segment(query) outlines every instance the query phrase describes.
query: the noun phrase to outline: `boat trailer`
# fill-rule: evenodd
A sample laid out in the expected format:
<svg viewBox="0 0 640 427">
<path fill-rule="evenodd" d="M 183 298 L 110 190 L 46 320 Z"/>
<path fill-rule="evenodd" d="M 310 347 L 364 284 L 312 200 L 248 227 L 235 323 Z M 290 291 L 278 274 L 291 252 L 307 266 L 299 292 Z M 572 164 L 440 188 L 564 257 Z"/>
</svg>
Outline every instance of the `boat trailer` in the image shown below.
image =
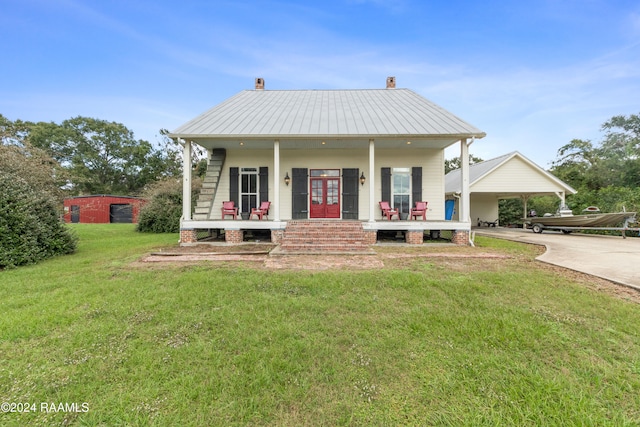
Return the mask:
<svg viewBox="0 0 640 427">
<path fill-rule="evenodd" d="M 626 231 L 637 232 L 640 237 L 640 228 L 636 227 L 629 227 L 630 224 L 635 222 L 635 218 L 626 218 L 622 227 L 590 227 L 584 226 L 580 227 L 549 225 L 547 225 L 535 222 L 535 218 L 528 218 L 528 223 L 525 223 L 526 228 L 531 228 L 534 233 L 541 233 L 545 230 L 561 231 L 565 234 L 569 234 L 575 231 L 620 231 L 623 238 L 626 238 Z"/>
</svg>

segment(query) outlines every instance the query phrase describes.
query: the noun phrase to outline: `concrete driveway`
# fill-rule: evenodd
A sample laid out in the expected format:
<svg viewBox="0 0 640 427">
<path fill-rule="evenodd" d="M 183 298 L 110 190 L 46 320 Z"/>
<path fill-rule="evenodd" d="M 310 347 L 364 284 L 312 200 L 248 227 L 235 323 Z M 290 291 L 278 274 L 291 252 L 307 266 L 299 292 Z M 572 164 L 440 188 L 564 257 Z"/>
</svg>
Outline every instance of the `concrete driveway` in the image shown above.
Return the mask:
<svg viewBox="0 0 640 427">
<path fill-rule="evenodd" d="M 473 230 L 479 235 L 494 237 L 546 246 L 547 250 L 537 260 L 585 273 L 640 290 L 640 238 L 635 238 L 628 237 L 624 239 L 620 236 L 605 236 L 574 233 L 566 235 L 555 231 L 547 231 L 537 234 L 527 229 L 499 228 L 480 228 Z"/>
</svg>

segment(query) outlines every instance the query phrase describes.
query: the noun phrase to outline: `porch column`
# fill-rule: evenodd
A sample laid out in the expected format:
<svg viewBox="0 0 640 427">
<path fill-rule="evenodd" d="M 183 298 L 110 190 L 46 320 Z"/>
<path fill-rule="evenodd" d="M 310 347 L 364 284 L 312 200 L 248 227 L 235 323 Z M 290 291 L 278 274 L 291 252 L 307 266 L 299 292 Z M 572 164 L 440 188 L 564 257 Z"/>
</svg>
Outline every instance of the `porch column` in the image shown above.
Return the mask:
<svg viewBox="0 0 640 427">
<path fill-rule="evenodd" d="M 191 141 L 184 141 L 183 148 L 183 210 L 182 219 L 187 221 L 191 220 L 191 207 L 192 203 L 191 198 L 191 159 L 192 145 Z"/>
<path fill-rule="evenodd" d="M 274 183 L 274 190 L 272 208 L 272 217 L 274 221 L 280 221 L 279 211 L 280 203 L 280 159 L 279 140 L 274 140 L 274 173 L 273 177 Z"/>
<path fill-rule="evenodd" d="M 369 183 L 369 222 L 374 222 L 375 208 L 375 176 L 376 176 L 375 169 L 375 150 L 374 139 L 369 139 L 369 175 L 368 179 Z"/>
<path fill-rule="evenodd" d="M 466 139 L 462 138 L 460 142 L 461 152 L 460 156 L 461 172 L 461 186 L 460 209 L 459 220 L 462 222 L 470 222 L 470 203 L 469 170 L 469 151 Z"/>
</svg>

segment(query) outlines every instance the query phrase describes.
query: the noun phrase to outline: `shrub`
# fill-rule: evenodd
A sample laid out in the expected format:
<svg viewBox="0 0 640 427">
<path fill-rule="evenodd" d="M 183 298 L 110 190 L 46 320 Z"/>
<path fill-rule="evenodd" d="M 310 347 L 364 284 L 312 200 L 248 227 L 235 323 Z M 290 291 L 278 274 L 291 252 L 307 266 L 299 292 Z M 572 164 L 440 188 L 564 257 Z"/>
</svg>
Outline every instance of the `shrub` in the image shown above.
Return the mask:
<svg viewBox="0 0 640 427">
<path fill-rule="evenodd" d="M 182 181 L 174 178 L 164 180 L 155 182 L 144 192 L 143 196 L 147 201 L 141 209 L 138 219 L 137 231 L 142 232 L 165 233 L 175 233 L 179 232 L 183 198 L 182 187 Z M 194 178 L 192 182 L 192 204 L 195 203 L 197 190 L 200 188 L 200 179 Z"/>
<path fill-rule="evenodd" d="M 9 268 L 27 264 L 31 264 L 56 255 L 67 254 L 75 251 L 77 240 L 76 236 L 61 222 L 55 203 L 49 194 L 36 188 L 18 175 L 1 172 L 0 177 L 0 230 L 0 269 Z"/>
</svg>

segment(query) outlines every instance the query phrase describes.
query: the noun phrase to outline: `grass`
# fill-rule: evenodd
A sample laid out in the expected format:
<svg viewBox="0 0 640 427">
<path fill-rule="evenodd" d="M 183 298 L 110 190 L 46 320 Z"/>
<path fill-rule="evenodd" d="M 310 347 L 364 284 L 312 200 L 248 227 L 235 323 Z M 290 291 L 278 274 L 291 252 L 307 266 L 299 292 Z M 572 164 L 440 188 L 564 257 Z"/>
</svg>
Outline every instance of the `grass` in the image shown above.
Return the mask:
<svg viewBox="0 0 640 427">
<path fill-rule="evenodd" d="M 176 243 L 177 235 L 137 234 L 130 225 L 75 225 L 80 240 L 78 253 L 0 273 L 0 402 L 37 403 L 35 413 L 0 413 L 0 425 L 164 426 L 265 425 L 551 425 L 574 426 L 638 425 L 640 421 L 640 311 L 637 304 L 595 290 L 579 279 L 564 276 L 532 261 L 537 249 L 516 243 L 477 237 L 477 248 L 427 249 L 456 253 L 486 251 L 508 254 L 511 258 L 483 261 L 459 258 L 416 258 L 373 271 L 273 271 L 230 263 L 205 263 L 148 267 L 135 262 L 145 253 Z M 75 403 L 88 411 L 42 411 L 40 404 Z"/>
</svg>

